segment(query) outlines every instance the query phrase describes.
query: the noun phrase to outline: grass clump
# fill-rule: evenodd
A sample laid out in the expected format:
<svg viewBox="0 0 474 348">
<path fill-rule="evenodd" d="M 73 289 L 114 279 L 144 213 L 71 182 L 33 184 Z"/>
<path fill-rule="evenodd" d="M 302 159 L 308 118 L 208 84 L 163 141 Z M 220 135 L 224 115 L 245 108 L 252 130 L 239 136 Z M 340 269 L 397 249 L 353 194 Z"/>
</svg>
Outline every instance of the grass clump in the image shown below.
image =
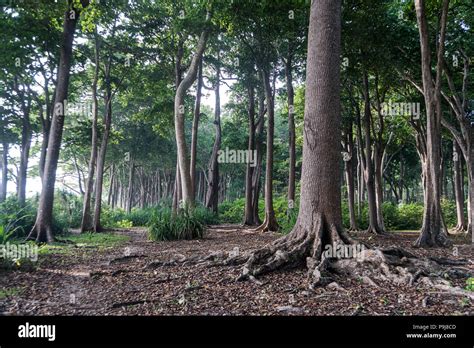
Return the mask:
<svg viewBox="0 0 474 348">
<path fill-rule="evenodd" d="M 182 240 L 198 239 L 203 237 L 205 228 L 205 221 L 209 216 L 202 214 L 202 212 L 191 212 L 186 209 L 179 214 L 175 215 L 169 210 L 162 210 L 156 213 L 149 224 L 148 229 L 149 239 L 157 241 Z"/>
</svg>

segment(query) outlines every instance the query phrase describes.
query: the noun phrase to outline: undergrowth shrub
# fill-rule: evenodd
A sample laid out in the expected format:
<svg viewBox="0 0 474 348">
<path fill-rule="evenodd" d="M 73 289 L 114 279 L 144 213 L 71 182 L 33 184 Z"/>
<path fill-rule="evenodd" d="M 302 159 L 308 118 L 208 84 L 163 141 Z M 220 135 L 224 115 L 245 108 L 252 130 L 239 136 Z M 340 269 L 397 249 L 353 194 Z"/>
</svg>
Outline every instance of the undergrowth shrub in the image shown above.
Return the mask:
<svg viewBox="0 0 474 348">
<path fill-rule="evenodd" d="M 187 240 L 201 238 L 203 237 L 205 228 L 203 222 L 199 220 L 198 216 L 186 210 L 179 214 L 175 215 L 168 209 L 162 209 L 153 216 L 148 228 L 149 238 L 156 241 L 181 240 Z"/>
</svg>

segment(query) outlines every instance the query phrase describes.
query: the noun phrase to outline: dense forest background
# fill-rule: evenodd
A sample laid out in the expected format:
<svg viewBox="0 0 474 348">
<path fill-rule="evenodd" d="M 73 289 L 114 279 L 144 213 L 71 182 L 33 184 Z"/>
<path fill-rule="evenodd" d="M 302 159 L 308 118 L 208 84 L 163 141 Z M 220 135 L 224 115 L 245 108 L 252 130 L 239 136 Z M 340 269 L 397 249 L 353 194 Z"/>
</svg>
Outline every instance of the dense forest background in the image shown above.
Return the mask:
<svg viewBox="0 0 474 348">
<path fill-rule="evenodd" d="M 34 227 L 47 226 L 48 236 L 37 240 L 47 240 L 72 228 L 98 231 L 105 228 L 147 226 L 160 211 L 174 212 L 194 204 L 208 223 L 228 222 L 255 225 L 267 221 L 262 228 L 290 232 L 298 215 L 302 153 L 309 4 L 304 1 L 138 1 L 73 1 L 6 1 L 1 11 L 0 98 L 1 177 L 0 222 L 16 226 L 16 236 L 27 236 Z M 393 0 L 389 1 L 349 0 L 343 2 L 342 21 L 341 88 L 342 130 L 333 136 L 340 139 L 340 169 L 344 226 L 350 230 L 368 230 L 377 233 L 394 230 L 419 230 L 422 226 L 426 192 L 430 190 L 428 158 L 430 151 L 440 152 L 438 174 L 442 220 L 448 230 L 472 233 L 473 159 L 472 59 L 474 52 L 472 30 L 474 11 L 471 1 L 451 1 L 445 13 L 441 0 L 426 3 L 427 44 L 431 47 L 428 68 L 433 74 L 433 91 L 426 90 L 415 7 L 413 1 Z M 433 104 L 442 126 L 439 143 L 428 143 L 427 102 L 430 96 L 439 96 Z M 255 163 L 236 163 L 231 157 L 220 161 L 219 154 L 226 151 L 255 151 Z M 68 104 L 56 101 L 63 79 L 70 79 L 64 92 Z M 41 197 L 42 186 L 54 191 L 54 196 Z M 48 153 L 57 151 L 57 170 Z M 443 53 L 437 44 L 441 32 L 444 36 Z M 50 219 L 44 206 L 52 206 Z"/>
</svg>

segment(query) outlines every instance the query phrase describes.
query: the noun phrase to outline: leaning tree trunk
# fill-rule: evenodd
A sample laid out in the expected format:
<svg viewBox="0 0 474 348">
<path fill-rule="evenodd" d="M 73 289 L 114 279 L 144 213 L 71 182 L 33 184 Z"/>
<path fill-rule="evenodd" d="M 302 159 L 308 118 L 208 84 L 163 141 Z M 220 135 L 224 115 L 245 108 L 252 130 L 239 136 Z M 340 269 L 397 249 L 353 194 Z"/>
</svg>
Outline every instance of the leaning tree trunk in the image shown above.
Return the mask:
<svg viewBox="0 0 474 348">
<path fill-rule="evenodd" d="M 209 182 L 206 197 L 206 207 L 216 213 L 218 212 L 219 194 L 219 172 L 218 155 L 221 143 L 221 125 L 220 116 L 221 112 L 220 105 L 220 65 L 217 61 L 216 68 L 215 102 L 215 116 L 214 123 L 216 131 L 216 135 L 208 168 L 208 176 Z"/>
<path fill-rule="evenodd" d="M 193 83 L 196 78 L 199 64 L 206 46 L 208 35 L 208 29 L 206 28 L 201 35 L 197 47 L 196 52 L 192 60 L 187 74 L 186 75 L 177 87 L 174 104 L 175 127 L 175 131 L 177 147 L 178 159 L 180 170 L 181 185 L 184 204 L 192 209 L 194 206 L 194 196 L 192 193 L 192 188 L 190 170 L 190 165 L 187 152 L 187 147 L 185 137 L 185 122 L 184 101 L 186 92 Z"/>
<path fill-rule="evenodd" d="M 274 101 L 272 89 L 270 82 L 270 72 L 266 67 L 261 70 L 261 77 L 264 87 L 268 119 L 267 132 L 265 181 L 265 215 L 264 222 L 255 230 L 260 232 L 271 231 L 278 231 L 279 227 L 277 222 L 273 205 L 273 172 L 274 140 Z"/>
<path fill-rule="evenodd" d="M 431 71 L 431 51 L 429 45 L 428 25 L 425 11 L 424 0 L 415 0 L 415 4 L 420 40 L 421 55 L 422 77 L 427 119 L 426 136 L 426 146 L 427 152 L 426 161 L 424 207 L 423 223 L 420 235 L 414 246 L 422 247 L 443 246 L 448 245 L 447 232 L 443 223 L 441 207 L 441 179 L 440 175 L 441 153 L 441 119 L 442 113 L 441 98 L 441 89 L 442 69 L 441 62 L 443 58 L 446 27 L 446 19 L 448 10 L 449 0 L 444 0 L 443 5 L 440 28 L 439 41 L 437 52 L 436 80 L 433 84 L 433 79 Z"/>
<path fill-rule="evenodd" d="M 252 254 L 244 266 L 242 278 L 262 274 L 284 266 L 295 266 L 306 263 L 309 269 L 313 284 L 319 283 L 328 259 L 324 257 L 323 250 L 327 244 L 352 242 L 343 230 L 342 223 L 339 163 L 340 163 L 339 138 L 341 120 L 340 111 L 340 91 L 339 74 L 340 56 L 341 4 L 339 0 L 312 1 L 308 43 L 304 131 L 303 158 L 300 205 L 298 219 L 291 233 L 266 247 L 259 249 Z"/>
<path fill-rule="evenodd" d="M 64 103 L 67 98 L 68 93 L 70 69 L 72 56 L 72 49 L 75 29 L 81 12 L 75 8 L 73 16 L 69 10 L 65 13 L 61 46 L 59 65 L 58 69 L 54 111 L 50 131 L 47 154 L 45 162 L 43 182 L 38 208 L 38 211 L 35 224 L 27 239 L 36 239 L 37 242 L 51 242 L 54 240 L 53 233 L 53 212 L 54 190 L 56 178 L 56 173 L 59 156 L 64 124 Z M 83 0 L 82 4 L 85 8 L 90 2 Z M 68 0 L 68 4 L 72 7 L 72 1 Z"/>
<path fill-rule="evenodd" d="M 92 86 L 92 97 L 93 107 L 92 114 L 92 128 L 91 153 L 88 166 L 88 175 L 84 197 L 82 217 L 80 232 L 92 230 L 93 226 L 92 222 L 91 207 L 91 201 L 94 181 L 95 169 L 97 161 L 98 145 L 97 125 L 98 121 L 98 108 L 97 87 L 99 71 L 99 44 L 96 29 L 94 33 L 95 47 L 95 65 L 94 76 Z"/>
</svg>

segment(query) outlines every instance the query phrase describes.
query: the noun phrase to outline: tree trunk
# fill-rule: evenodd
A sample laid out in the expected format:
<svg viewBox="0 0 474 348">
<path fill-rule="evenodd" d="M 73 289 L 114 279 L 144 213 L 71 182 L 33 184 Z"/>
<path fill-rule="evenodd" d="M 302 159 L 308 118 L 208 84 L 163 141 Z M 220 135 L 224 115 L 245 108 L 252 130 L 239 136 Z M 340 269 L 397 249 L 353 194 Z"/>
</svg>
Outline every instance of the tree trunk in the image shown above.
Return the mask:
<svg viewBox="0 0 474 348">
<path fill-rule="evenodd" d="M 306 263 L 309 270 L 313 286 L 321 282 L 321 275 L 330 260 L 324 256 L 323 251 L 327 244 L 351 243 L 350 239 L 343 230 L 342 223 L 339 165 L 340 161 L 340 138 L 334 134 L 339 134 L 341 125 L 339 72 L 340 58 L 341 0 L 312 1 L 309 31 L 304 126 L 303 163 L 302 169 L 300 205 L 298 218 L 295 226 L 290 234 L 277 240 L 268 246 L 253 252 L 244 267 L 241 278 L 262 274 L 281 267 L 296 266 Z"/>
<path fill-rule="evenodd" d="M 424 207 L 423 223 L 420 235 L 414 246 L 422 247 L 445 246 L 449 244 L 442 217 L 441 204 L 441 179 L 440 174 L 441 152 L 441 118 L 442 114 L 441 103 L 441 75 L 442 71 L 441 62 L 444 52 L 444 46 L 446 26 L 446 19 L 448 10 L 449 0 L 443 0 L 443 5 L 440 28 L 439 43 L 437 53 L 436 80 L 434 84 L 431 69 L 431 54 L 429 43 L 428 25 L 425 12 L 424 0 L 415 0 L 415 6 L 419 30 L 421 54 L 422 77 L 427 119 L 426 136 L 426 146 L 427 152 L 426 161 Z"/>
<path fill-rule="evenodd" d="M 62 137 L 64 122 L 64 103 L 67 98 L 68 93 L 70 69 L 72 56 L 72 49 L 75 29 L 80 15 L 80 11 L 74 8 L 74 16 L 71 15 L 69 10 L 65 13 L 57 79 L 54 114 L 53 115 L 48 143 L 48 148 L 45 163 L 43 182 L 35 224 L 27 239 L 36 239 L 37 242 L 51 242 L 54 240 L 52 227 L 53 213 L 54 190 L 56 178 L 56 173 Z M 88 1 L 82 1 L 83 7 L 88 6 Z M 72 1 L 68 0 L 68 3 L 72 9 Z"/>
<path fill-rule="evenodd" d="M 95 202 L 93 224 L 93 228 L 95 232 L 100 232 L 102 228 L 100 221 L 101 210 L 104 172 L 106 156 L 112 121 L 112 96 L 110 75 L 111 63 L 111 58 L 109 58 L 105 74 L 105 85 L 106 91 L 105 100 L 104 131 L 102 136 L 100 149 L 98 154 L 97 163 L 97 177 L 95 185 Z"/>
<path fill-rule="evenodd" d="M 95 48 L 95 65 L 94 76 L 92 86 L 92 97 L 93 107 L 92 114 L 93 112 L 92 128 L 91 151 L 88 167 L 88 175 L 84 197 L 81 226 L 80 230 L 82 234 L 85 231 L 89 231 L 93 229 L 91 210 L 91 201 L 94 184 L 95 167 L 97 162 L 98 138 L 97 132 L 98 114 L 98 108 L 97 87 L 99 71 L 99 45 L 97 32 L 95 28 L 94 34 Z"/>
<path fill-rule="evenodd" d="M 28 106 L 27 109 L 23 116 L 22 121 L 21 150 L 20 148 L 20 163 L 18 176 L 17 195 L 20 207 L 21 206 L 22 208 L 25 204 L 26 198 L 26 186 L 28 165 L 32 134 L 30 121 L 29 110 Z"/>
<path fill-rule="evenodd" d="M 263 223 L 257 229 L 257 231 L 265 232 L 266 231 L 278 231 L 279 227 L 275 215 L 273 204 L 273 163 L 274 141 L 274 102 L 272 88 L 270 84 L 270 72 L 267 68 L 261 69 L 261 77 L 264 87 L 268 119 L 267 134 L 265 180 L 265 218 Z"/>
<path fill-rule="evenodd" d="M 344 166 L 346 182 L 347 186 L 348 202 L 350 222 L 349 231 L 358 231 L 355 212 L 354 199 L 355 194 L 354 183 L 354 166 L 353 164 L 354 148 L 352 120 L 351 120 L 348 126 L 346 131 L 345 138 L 347 158 L 344 158 Z"/>
<path fill-rule="evenodd" d="M 133 193 L 134 195 L 133 187 L 134 183 L 135 165 L 133 159 L 134 158 L 130 158 L 129 168 L 129 172 L 128 179 L 129 177 L 128 186 L 127 200 L 126 211 L 128 213 L 130 213 L 132 208 L 133 200 Z"/>
<path fill-rule="evenodd" d="M 201 56 L 199 63 L 196 92 L 196 97 L 193 121 L 191 138 L 192 136 L 191 144 L 190 167 L 191 173 L 190 171 L 191 178 L 192 194 L 195 200 L 196 192 L 196 169 L 197 151 L 198 131 L 200 115 L 201 98 L 201 94 L 203 82 L 203 71 L 202 73 L 203 65 L 203 59 Z"/>
<path fill-rule="evenodd" d="M 288 201 L 294 202 L 295 198 L 295 178 L 296 156 L 296 144 L 294 112 L 294 90 L 292 80 L 292 63 L 291 56 L 290 54 L 286 61 L 285 67 L 286 85 L 287 89 L 288 107 L 288 120 L 289 142 L 289 168 L 288 191 Z"/>
<path fill-rule="evenodd" d="M 221 143 L 221 126 L 220 115 L 221 111 L 220 106 L 220 64 L 219 59 L 215 66 L 216 70 L 215 101 L 215 116 L 214 123 L 216 131 L 216 135 L 208 168 L 208 180 L 209 180 L 206 198 L 206 207 L 216 213 L 218 212 L 219 192 L 219 172 L 218 155 Z"/>
<path fill-rule="evenodd" d="M 364 70 L 363 83 L 364 111 L 363 124 L 365 139 L 365 152 L 363 155 L 363 162 L 365 183 L 367 191 L 367 195 L 369 220 L 369 224 L 367 232 L 371 233 L 382 234 L 386 231 L 379 224 L 379 220 L 377 210 L 377 201 L 375 185 L 375 174 L 372 149 L 371 129 L 372 119 L 370 100 L 368 74 Z"/>
<path fill-rule="evenodd" d="M 246 169 L 245 194 L 245 202 L 244 225 L 256 225 L 257 223 L 254 219 L 253 211 L 254 211 L 252 196 L 252 180 L 253 172 L 257 169 L 251 165 L 250 161 L 248 161 Z M 248 91 L 248 100 L 249 104 L 248 109 L 249 126 L 248 151 L 254 154 L 255 148 L 255 96 L 253 83 L 249 82 Z"/>
<path fill-rule="evenodd" d="M 5 140 L 2 144 L 2 149 L 1 168 L 2 174 L 1 178 L 0 195 L 0 203 L 6 200 L 7 195 L 8 173 L 8 163 L 9 145 Z"/>
<path fill-rule="evenodd" d="M 199 63 L 202 58 L 203 53 L 205 49 L 208 36 L 208 29 L 206 28 L 202 33 L 199 40 L 195 54 L 191 62 L 188 72 L 177 88 L 176 93 L 174 106 L 175 126 L 175 131 L 176 139 L 182 191 L 183 199 L 184 202 L 191 210 L 194 206 L 194 199 L 192 192 L 190 169 L 190 165 L 187 153 L 187 147 L 185 137 L 185 124 L 184 101 L 186 92 L 193 83 L 197 75 Z"/>
<path fill-rule="evenodd" d="M 453 173 L 454 193 L 456 205 L 456 209 L 457 223 L 455 230 L 460 232 L 465 231 L 467 227 L 464 212 L 464 177 L 463 172 L 462 157 L 460 154 L 460 150 L 459 146 L 455 140 L 453 140 Z"/>
</svg>

